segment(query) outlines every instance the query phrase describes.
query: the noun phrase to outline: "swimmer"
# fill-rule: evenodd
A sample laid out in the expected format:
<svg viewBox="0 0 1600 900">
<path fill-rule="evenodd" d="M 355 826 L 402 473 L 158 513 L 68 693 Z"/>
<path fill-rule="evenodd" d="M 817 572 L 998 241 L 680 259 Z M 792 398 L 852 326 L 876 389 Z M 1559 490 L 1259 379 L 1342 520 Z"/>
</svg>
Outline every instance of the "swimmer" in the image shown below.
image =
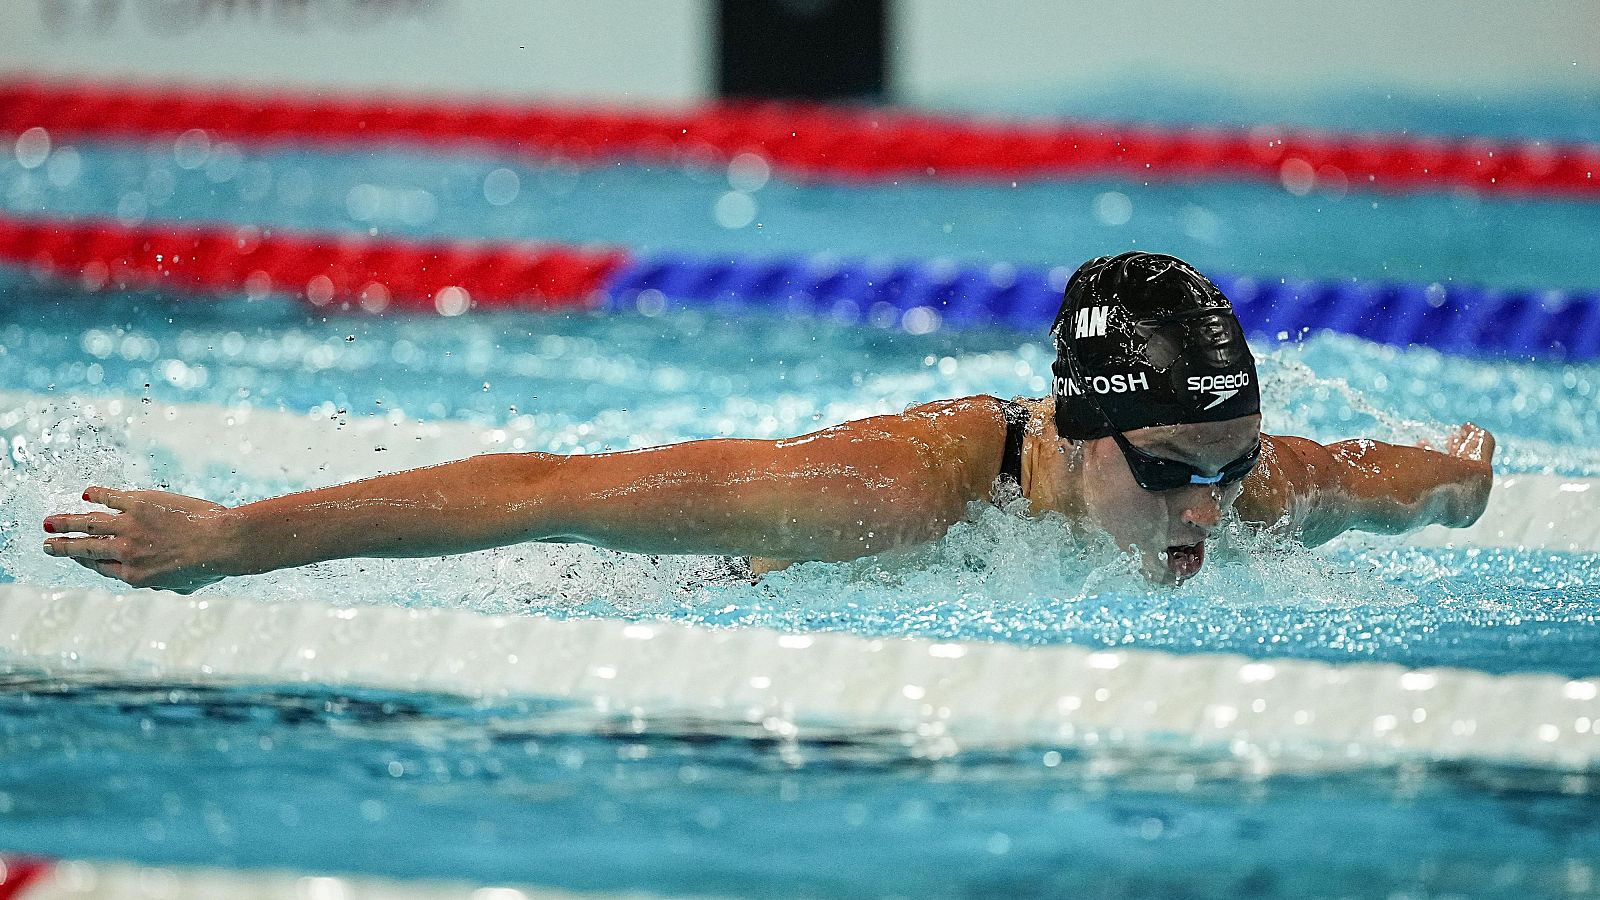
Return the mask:
<svg viewBox="0 0 1600 900">
<path fill-rule="evenodd" d="M 1398 534 L 1433 523 L 1464 528 L 1482 515 L 1491 486 L 1494 438 L 1476 425 L 1464 424 L 1439 448 L 1354 440 L 1325 445 L 1303 438 L 1262 434 L 1256 364 L 1229 302 L 1207 278 L 1175 257 L 1137 252 L 1087 261 L 1071 278 L 1052 331 L 1057 350 L 1052 397 L 1018 402 L 980 396 L 934 402 L 784 440 L 710 439 L 624 452 L 564 456 L 542 453 L 492 454 L 231 507 L 166 492 L 89 487 L 84 498 L 114 511 L 49 515 L 45 551 L 134 586 L 190 592 L 230 577 L 353 557 L 420 557 L 461 553 L 525 541 L 578 542 L 645 554 L 700 554 L 750 557 L 757 575 L 799 560 L 843 561 L 937 539 L 981 502 L 1024 497 L 1025 509 L 1105 531 L 1156 583 L 1177 584 L 1196 575 L 1206 563 L 1207 542 L 1231 511 L 1245 523 L 1316 546 L 1347 530 Z"/>
</svg>

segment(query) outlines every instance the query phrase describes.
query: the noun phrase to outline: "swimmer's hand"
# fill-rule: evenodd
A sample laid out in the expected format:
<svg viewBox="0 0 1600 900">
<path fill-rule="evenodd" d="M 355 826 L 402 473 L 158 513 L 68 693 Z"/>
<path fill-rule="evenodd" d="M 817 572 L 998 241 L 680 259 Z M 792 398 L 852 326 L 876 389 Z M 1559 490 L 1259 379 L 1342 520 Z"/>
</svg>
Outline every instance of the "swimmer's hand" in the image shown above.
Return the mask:
<svg viewBox="0 0 1600 900">
<path fill-rule="evenodd" d="M 1447 437 L 1443 448 L 1436 448 L 1426 441 L 1419 442 L 1420 447 L 1451 457 L 1455 462 L 1446 479 L 1442 480 L 1437 490 L 1441 497 L 1437 505 L 1446 511 L 1436 521 L 1454 527 L 1464 527 L 1475 523 L 1485 510 L 1493 482 L 1492 460 L 1496 445 L 1493 434 L 1469 421 L 1460 425 Z"/>
<path fill-rule="evenodd" d="M 1481 469 L 1488 474 L 1496 444 L 1493 435 L 1481 427 L 1469 422 L 1457 427 L 1449 436 L 1443 449 L 1435 448 L 1430 441 L 1419 441 L 1420 447 L 1468 461 L 1482 463 Z"/>
<path fill-rule="evenodd" d="M 216 549 L 224 545 L 226 507 L 204 500 L 161 491 L 126 491 L 90 486 L 83 498 L 117 511 L 49 515 L 44 521 L 44 531 L 62 536 L 44 540 L 46 554 L 68 558 L 92 570 L 135 587 L 163 589 L 187 594 L 214 583 L 228 575 L 216 558 Z"/>
</svg>

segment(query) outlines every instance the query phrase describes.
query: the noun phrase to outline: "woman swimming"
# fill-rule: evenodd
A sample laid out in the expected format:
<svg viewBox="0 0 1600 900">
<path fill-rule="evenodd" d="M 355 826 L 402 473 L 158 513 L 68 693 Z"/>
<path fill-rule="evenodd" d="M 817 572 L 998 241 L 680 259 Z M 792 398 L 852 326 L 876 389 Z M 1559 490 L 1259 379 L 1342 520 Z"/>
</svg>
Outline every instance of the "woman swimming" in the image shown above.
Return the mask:
<svg viewBox="0 0 1600 900">
<path fill-rule="evenodd" d="M 1355 439 L 1333 444 L 1262 434 L 1255 362 L 1229 302 L 1208 279 L 1175 257 L 1138 252 L 1088 261 L 1071 278 L 1052 332 L 1057 347 L 1052 398 L 1015 402 L 984 396 L 939 401 L 785 440 L 714 439 L 594 455 L 492 454 L 231 507 L 166 492 L 89 487 L 83 497 L 115 511 L 49 515 L 45 550 L 132 585 L 189 592 L 227 578 L 349 557 L 416 557 L 460 553 L 524 541 L 580 542 L 640 553 L 749 556 L 757 573 L 797 560 L 847 560 L 941 537 L 974 503 L 1018 490 L 1034 513 L 1053 511 L 1108 532 L 1154 582 L 1178 583 L 1202 569 L 1207 540 L 1231 507 L 1244 522 L 1318 544 L 1350 529 L 1394 534 L 1434 523 L 1463 528 L 1482 515 L 1492 483 L 1493 436 L 1475 425 L 1462 424 L 1440 450 Z"/>
</svg>

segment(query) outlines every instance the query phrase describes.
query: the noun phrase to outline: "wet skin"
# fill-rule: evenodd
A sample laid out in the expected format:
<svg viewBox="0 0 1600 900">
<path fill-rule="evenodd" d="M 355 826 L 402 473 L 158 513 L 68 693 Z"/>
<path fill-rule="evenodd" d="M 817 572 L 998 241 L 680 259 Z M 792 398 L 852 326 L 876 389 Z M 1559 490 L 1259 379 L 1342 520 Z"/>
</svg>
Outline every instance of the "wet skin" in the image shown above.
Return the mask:
<svg viewBox="0 0 1600 900">
<path fill-rule="evenodd" d="M 189 592 L 234 575 L 259 573 L 336 558 L 434 556 L 527 541 L 588 543 L 632 552 L 740 555 L 762 560 L 845 560 L 936 539 L 989 495 L 1003 455 L 1005 426 L 998 400 L 981 396 L 924 404 L 900 414 L 857 420 L 788 440 L 704 440 L 628 452 L 586 455 L 493 454 L 232 507 L 170 493 L 90 487 L 84 498 L 114 511 L 47 516 L 45 551 L 133 585 Z M 1258 415 L 1217 423 L 1140 429 L 1126 434 L 1137 447 L 1213 473 L 1261 439 L 1261 461 L 1244 481 L 1221 489 L 1196 484 L 1156 494 L 1139 488 L 1112 439 L 1070 442 L 1054 434 L 1049 400 L 1034 401 L 1023 454 L 1023 490 L 1035 512 L 1053 511 L 1108 532 L 1120 547 L 1138 553 L 1147 576 L 1168 584 L 1193 575 L 1203 561 L 1203 544 L 1232 505 L 1244 520 L 1316 544 L 1348 529 L 1395 533 L 1433 523 L 1463 527 L 1481 515 L 1491 486 L 1492 435 L 1463 424 L 1440 451 L 1363 440 L 1324 445 L 1302 438 L 1260 435 Z"/>
</svg>

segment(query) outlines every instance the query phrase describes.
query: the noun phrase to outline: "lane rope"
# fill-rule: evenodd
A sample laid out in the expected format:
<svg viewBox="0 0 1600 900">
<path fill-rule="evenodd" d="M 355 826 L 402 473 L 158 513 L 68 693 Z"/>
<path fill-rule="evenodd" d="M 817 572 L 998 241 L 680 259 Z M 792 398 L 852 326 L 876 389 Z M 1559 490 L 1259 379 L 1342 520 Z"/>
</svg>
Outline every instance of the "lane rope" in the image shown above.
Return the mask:
<svg viewBox="0 0 1600 900">
<path fill-rule="evenodd" d="M 686 110 L 653 111 L 390 97 L 341 97 L 186 87 L 23 80 L 0 82 L 0 133 L 18 135 L 37 127 L 62 140 L 167 138 L 198 130 L 212 138 L 254 145 L 399 143 L 455 149 L 476 146 L 589 161 L 620 159 L 667 163 L 725 161 L 742 152 L 758 154 L 782 171 L 808 178 L 863 179 L 916 178 L 963 179 L 1124 176 L 1168 180 L 1244 179 L 1389 191 L 1466 189 L 1495 194 L 1600 197 L 1600 145 L 1350 134 L 1280 128 L 1236 129 L 953 117 L 879 108 L 846 108 L 780 103 L 730 103 Z"/>
<path fill-rule="evenodd" d="M 313 898 L 348 900 L 606 900 L 639 896 L 634 893 L 571 891 L 522 885 L 516 887 L 434 879 L 398 879 L 376 876 L 190 866 L 154 866 L 103 860 L 51 860 L 0 856 L 0 900 L 111 900 L 115 898 L 160 897 L 169 900 L 307 900 Z"/>
<path fill-rule="evenodd" d="M 549 309 L 573 307 L 761 309 L 904 327 L 915 331 L 997 325 L 1035 332 L 1052 322 L 1070 269 L 925 261 L 876 262 L 827 256 L 777 257 L 659 253 L 636 257 L 618 249 L 540 244 L 495 244 L 416 240 L 241 226 L 146 223 L 132 227 L 100 220 L 0 215 L 0 261 L 91 291 L 149 287 L 204 294 L 282 292 L 317 306 L 381 312 L 410 309 L 456 315 L 472 307 Z M 1582 360 L 1600 358 L 1600 291 L 1576 292 L 1495 289 L 1472 285 L 1258 278 L 1212 273 L 1251 335 L 1284 340 L 1323 328 L 1394 346 L 1422 345 L 1449 353 Z"/>
<path fill-rule="evenodd" d="M 241 292 L 256 295 L 287 291 L 317 307 L 344 306 L 376 313 L 390 309 L 434 311 L 457 316 L 472 307 L 545 309 L 588 305 L 625 258 L 619 250 L 540 244 L 481 243 L 303 232 L 248 226 L 147 225 L 131 227 L 100 220 L 0 217 L 0 259 L 94 290 L 148 287 L 207 294 Z"/>
</svg>

